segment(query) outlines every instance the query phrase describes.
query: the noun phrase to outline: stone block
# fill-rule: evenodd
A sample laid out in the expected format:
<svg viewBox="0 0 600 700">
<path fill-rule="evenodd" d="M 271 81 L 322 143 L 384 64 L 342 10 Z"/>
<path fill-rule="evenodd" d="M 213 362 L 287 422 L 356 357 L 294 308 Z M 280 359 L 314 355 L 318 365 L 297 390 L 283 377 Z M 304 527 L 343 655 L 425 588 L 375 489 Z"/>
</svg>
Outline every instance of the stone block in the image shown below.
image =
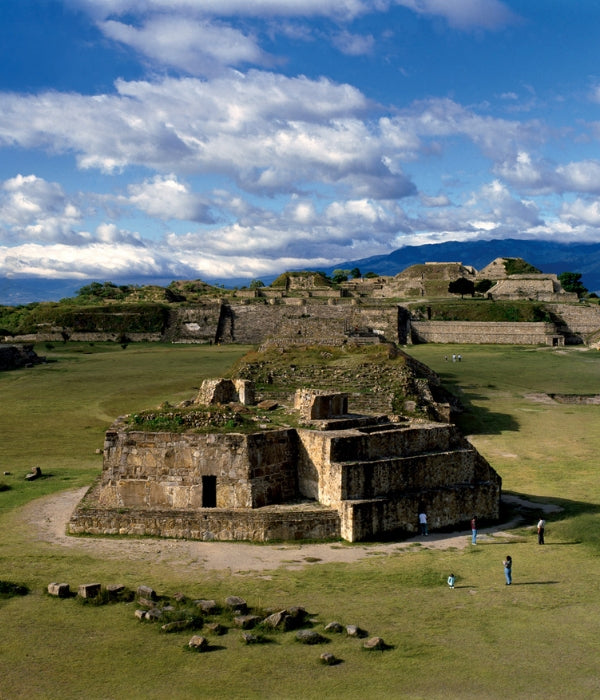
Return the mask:
<svg viewBox="0 0 600 700">
<path fill-rule="evenodd" d="M 144 585 L 140 585 L 137 590 L 137 596 L 140 598 L 145 598 L 151 601 L 157 601 L 158 597 L 155 591 L 151 587 Z"/>
<path fill-rule="evenodd" d="M 82 584 L 78 586 L 78 595 L 82 598 L 93 598 L 97 597 L 100 593 L 101 589 L 101 583 L 91 583 L 89 584 Z"/>
<path fill-rule="evenodd" d="M 48 593 L 53 596 L 64 598 L 69 597 L 70 593 L 70 588 L 68 583 L 57 583 L 53 582 L 48 585 Z"/>
<path fill-rule="evenodd" d="M 234 617 L 234 623 L 236 627 L 243 629 L 251 629 L 255 627 L 261 620 L 260 616 L 252 615 L 242 615 Z"/>
<path fill-rule="evenodd" d="M 228 596 L 225 601 L 226 606 L 230 609 L 234 610 L 238 610 L 241 612 L 247 610 L 247 605 L 246 601 L 242 598 L 238 596 Z"/>
</svg>

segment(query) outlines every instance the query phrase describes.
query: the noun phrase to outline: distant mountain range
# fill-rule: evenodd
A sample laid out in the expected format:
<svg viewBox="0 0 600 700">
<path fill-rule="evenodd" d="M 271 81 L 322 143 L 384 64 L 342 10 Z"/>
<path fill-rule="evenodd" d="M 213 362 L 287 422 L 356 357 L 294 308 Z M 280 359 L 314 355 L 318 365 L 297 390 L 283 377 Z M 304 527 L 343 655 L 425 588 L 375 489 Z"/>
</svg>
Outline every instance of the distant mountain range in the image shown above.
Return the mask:
<svg viewBox="0 0 600 700">
<path fill-rule="evenodd" d="M 444 243 L 402 247 L 387 255 L 376 256 L 337 264 L 321 270 L 329 274 L 335 269 L 352 269 L 356 267 L 364 274 L 371 271 L 381 275 L 394 276 L 411 265 L 429 262 L 459 262 L 481 269 L 497 257 L 517 257 L 522 258 L 543 272 L 558 273 L 568 271 L 582 273 L 582 283 L 592 292 L 600 293 L 600 243 L 587 244 L 579 243 L 569 244 L 537 240 L 500 239 L 485 241 L 463 242 L 452 241 Z M 78 289 L 93 281 L 111 281 L 117 284 L 134 284 L 141 285 L 152 284 L 167 286 L 173 280 L 164 278 L 138 278 L 99 280 L 48 279 L 31 277 L 27 278 L 0 278 L 0 304 L 5 305 L 25 304 L 36 301 L 56 301 L 62 298 L 74 296 Z M 251 279 L 233 279 L 203 280 L 212 284 L 223 284 L 227 287 L 248 285 Z M 262 278 L 265 284 L 270 284 L 276 276 Z"/>
<path fill-rule="evenodd" d="M 372 271 L 382 275 L 395 275 L 412 265 L 428 262 L 460 262 L 481 269 L 498 257 L 516 257 L 521 258 L 546 273 L 577 272 L 582 274 L 582 282 L 590 292 L 600 293 L 600 243 L 587 244 L 577 243 L 569 244 L 537 240 L 503 239 L 497 240 L 466 242 L 450 242 L 417 246 L 405 246 L 387 255 L 376 256 L 339 264 L 323 270 L 329 274 L 335 269 L 351 269 L 357 266 L 363 274 Z"/>
</svg>

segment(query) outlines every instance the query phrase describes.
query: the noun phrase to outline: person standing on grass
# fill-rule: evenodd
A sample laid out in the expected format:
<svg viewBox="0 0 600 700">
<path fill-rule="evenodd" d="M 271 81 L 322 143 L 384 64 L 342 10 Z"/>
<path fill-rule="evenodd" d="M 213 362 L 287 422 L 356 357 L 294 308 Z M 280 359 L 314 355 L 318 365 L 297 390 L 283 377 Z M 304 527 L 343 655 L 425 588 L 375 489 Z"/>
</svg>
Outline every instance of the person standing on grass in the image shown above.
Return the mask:
<svg viewBox="0 0 600 700">
<path fill-rule="evenodd" d="M 454 589 L 455 581 L 455 576 L 452 572 L 447 579 L 448 586 L 452 589 Z"/>
<path fill-rule="evenodd" d="M 544 543 L 545 521 L 542 516 L 539 521 L 537 526 L 538 540 L 538 544 L 543 545 Z"/>
<path fill-rule="evenodd" d="M 511 556 L 507 555 L 503 563 L 506 581 L 506 585 L 512 585 L 512 560 Z"/>
<path fill-rule="evenodd" d="M 427 536 L 428 534 L 427 516 L 423 509 L 419 514 L 419 519 L 420 531 L 421 535 Z"/>
<path fill-rule="evenodd" d="M 472 542 L 473 546 L 477 543 L 477 534 L 478 524 L 477 517 L 474 515 L 471 520 Z"/>
</svg>

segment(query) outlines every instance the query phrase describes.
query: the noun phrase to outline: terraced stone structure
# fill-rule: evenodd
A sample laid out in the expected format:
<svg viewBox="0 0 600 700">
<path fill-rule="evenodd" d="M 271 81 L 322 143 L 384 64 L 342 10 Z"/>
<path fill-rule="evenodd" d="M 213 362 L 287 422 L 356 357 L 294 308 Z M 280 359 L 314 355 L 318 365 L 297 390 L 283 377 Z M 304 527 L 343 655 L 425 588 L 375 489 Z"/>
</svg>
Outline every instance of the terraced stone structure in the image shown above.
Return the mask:
<svg viewBox="0 0 600 700">
<path fill-rule="evenodd" d="M 253 540 L 342 539 L 356 541 L 404 535 L 417 532 L 419 511 L 426 509 L 432 530 L 466 523 L 476 512 L 481 519 L 498 519 L 501 478 L 452 424 L 395 419 L 382 415 L 347 414 L 347 396 L 304 390 L 297 393 L 296 408 L 305 418 L 305 427 L 262 430 L 252 433 L 186 433 L 128 431 L 121 419 L 106 434 L 102 476 L 73 514 L 69 527 L 71 533 L 152 535 L 205 540 Z M 212 385 L 213 396 L 221 390 Z"/>
</svg>

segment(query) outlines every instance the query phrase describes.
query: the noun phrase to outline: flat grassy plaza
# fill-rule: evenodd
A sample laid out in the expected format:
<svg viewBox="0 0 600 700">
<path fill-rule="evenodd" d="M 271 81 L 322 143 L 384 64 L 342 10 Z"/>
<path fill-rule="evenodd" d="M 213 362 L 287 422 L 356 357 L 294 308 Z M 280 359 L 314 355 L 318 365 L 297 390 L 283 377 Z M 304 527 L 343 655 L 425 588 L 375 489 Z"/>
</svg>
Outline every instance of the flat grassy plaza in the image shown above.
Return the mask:
<svg viewBox="0 0 600 700">
<path fill-rule="evenodd" d="M 600 673 L 596 652 L 600 606 L 600 404 L 558 402 L 553 395 L 600 395 L 600 352 L 580 348 L 421 345 L 405 350 L 434 369 L 466 406 L 458 425 L 502 477 L 504 492 L 530 502 L 531 507 L 505 510 L 507 526 L 485 524 L 477 546 L 470 545 L 470 532 L 436 534 L 407 543 L 318 543 L 309 558 L 297 544 L 236 544 L 257 553 L 267 546 L 284 552 L 276 568 L 215 567 L 190 554 L 185 542 L 138 540 L 136 557 L 128 556 L 127 539 L 111 538 L 110 550 L 88 537 L 80 548 L 39 536 L 35 513 L 42 520 L 48 500 L 90 485 L 101 471 L 103 433 L 117 416 L 193 397 L 204 378 L 220 376 L 249 349 L 237 346 L 72 344 L 35 348 L 49 363 L 0 375 L 0 580 L 26 585 L 29 594 L 0 596 L 0 698 L 125 699 L 178 698 L 595 698 L 600 696 Z M 144 583 L 163 595 L 222 601 L 229 595 L 241 596 L 257 612 L 303 605 L 328 643 L 317 646 L 298 644 L 293 633 L 272 633 L 265 644 L 243 645 L 238 628 L 212 639 L 209 653 L 188 652 L 189 630 L 170 634 L 135 618 L 135 601 L 96 606 L 46 595 L 49 582 L 68 582 L 74 590 L 82 583 L 122 584 L 134 590 Z M 324 625 L 334 620 L 359 626 L 389 644 L 387 651 L 364 651 L 361 640 L 323 632 Z M 545 506 L 560 507 L 547 513 L 546 545 L 538 546 L 534 527 Z M 362 554 L 351 562 L 328 562 L 327 552 L 356 548 Z M 502 562 L 508 553 L 514 560 L 512 587 L 505 586 Z M 341 662 L 329 667 L 318 662 L 321 652 L 331 652 Z M 28 482 L 24 476 L 37 465 L 43 478 Z M 456 575 L 456 588 L 450 591 L 445 581 L 451 572 Z M 452 355 L 461 353 L 462 362 L 452 362 Z"/>
</svg>

